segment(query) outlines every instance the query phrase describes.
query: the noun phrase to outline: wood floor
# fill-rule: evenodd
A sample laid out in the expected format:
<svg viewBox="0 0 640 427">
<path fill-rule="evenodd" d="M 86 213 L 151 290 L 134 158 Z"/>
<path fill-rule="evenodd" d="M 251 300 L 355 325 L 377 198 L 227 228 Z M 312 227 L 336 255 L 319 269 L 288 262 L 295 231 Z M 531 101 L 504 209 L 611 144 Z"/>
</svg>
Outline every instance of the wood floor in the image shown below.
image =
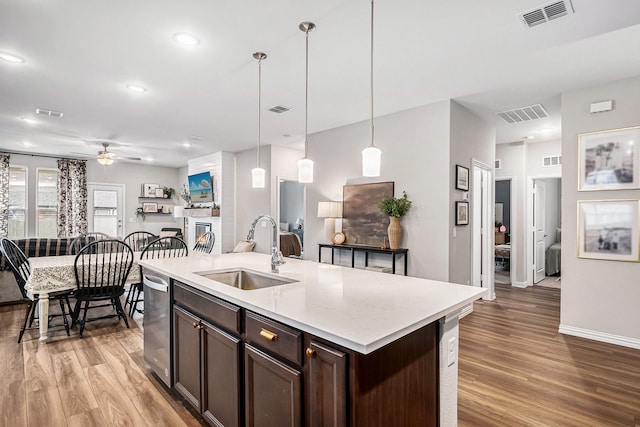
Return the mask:
<svg viewBox="0 0 640 427">
<path fill-rule="evenodd" d="M 481 301 L 474 305 L 474 312 L 460 321 L 459 378 L 459 426 L 640 426 L 640 351 L 619 346 L 558 334 L 560 289 L 537 287 L 522 289 L 496 284 L 497 299 L 492 302 Z"/>
<path fill-rule="evenodd" d="M 640 351 L 558 334 L 559 314 L 559 289 L 537 288 L 519 289 L 497 284 L 497 301 L 476 303 L 472 314 L 461 320 L 459 362 L 459 426 L 640 426 Z M 21 306 L 0 307 L 0 407 L 0 426 L 199 426 L 200 422 L 162 387 L 146 370 L 143 359 L 141 331 L 133 321 L 130 330 L 112 320 L 105 320 L 102 328 L 95 322 L 88 324 L 84 338 L 79 339 L 76 329 L 69 338 L 62 330 L 52 331 L 49 344 L 39 345 L 36 331 L 28 331 L 21 345 L 15 342 L 24 313 Z"/>
<path fill-rule="evenodd" d="M 26 332 L 21 344 L 17 344 L 17 337 L 24 314 L 22 306 L 6 306 L 0 308 L 0 379 L 3 384 L 0 390 L 0 426 L 14 427 L 25 426 L 83 426 L 201 426 L 200 422 L 179 402 L 174 400 L 151 374 L 147 373 L 143 359 L 143 336 L 135 322 L 129 320 L 131 329 L 127 329 L 122 321 L 118 323 L 113 319 L 88 323 L 82 338 L 78 337 L 78 329 L 71 330 L 71 338 L 62 330 L 50 331 L 50 342 L 45 345 L 39 345 L 37 330 Z"/>
</svg>

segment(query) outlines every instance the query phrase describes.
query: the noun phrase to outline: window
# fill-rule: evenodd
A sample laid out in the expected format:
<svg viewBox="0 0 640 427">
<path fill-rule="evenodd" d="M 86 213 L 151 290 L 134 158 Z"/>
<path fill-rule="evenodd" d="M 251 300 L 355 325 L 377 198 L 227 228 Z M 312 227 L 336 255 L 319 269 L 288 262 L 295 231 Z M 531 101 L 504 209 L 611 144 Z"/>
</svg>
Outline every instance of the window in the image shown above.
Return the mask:
<svg viewBox="0 0 640 427">
<path fill-rule="evenodd" d="M 17 239 L 26 237 L 26 231 L 27 187 L 27 168 L 23 167 L 11 166 L 9 178 L 9 200 L 8 223 L 8 237 L 11 239 Z"/>
<path fill-rule="evenodd" d="M 40 169 L 37 172 L 37 233 L 38 237 L 57 237 L 57 217 L 58 199 L 57 192 L 58 170 Z"/>
</svg>

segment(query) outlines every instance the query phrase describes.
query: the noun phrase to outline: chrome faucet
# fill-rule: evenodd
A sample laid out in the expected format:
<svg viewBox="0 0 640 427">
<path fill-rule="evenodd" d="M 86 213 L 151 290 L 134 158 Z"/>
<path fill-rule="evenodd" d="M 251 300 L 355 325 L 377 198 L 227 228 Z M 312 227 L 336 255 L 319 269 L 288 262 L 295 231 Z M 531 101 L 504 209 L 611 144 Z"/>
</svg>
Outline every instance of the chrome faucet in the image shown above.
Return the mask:
<svg viewBox="0 0 640 427">
<path fill-rule="evenodd" d="M 246 239 L 248 241 L 253 241 L 254 239 L 255 228 L 258 222 L 263 219 L 266 219 L 270 221 L 273 228 L 272 240 L 271 257 L 271 273 L 279 273 L 278 266 L 286 263 L 282 254 L 277 245 L 277 225 L 275 221 L 271 216 L 267 215 L 261 215 L 254 219 L 252 223 Z"/>
</svg>

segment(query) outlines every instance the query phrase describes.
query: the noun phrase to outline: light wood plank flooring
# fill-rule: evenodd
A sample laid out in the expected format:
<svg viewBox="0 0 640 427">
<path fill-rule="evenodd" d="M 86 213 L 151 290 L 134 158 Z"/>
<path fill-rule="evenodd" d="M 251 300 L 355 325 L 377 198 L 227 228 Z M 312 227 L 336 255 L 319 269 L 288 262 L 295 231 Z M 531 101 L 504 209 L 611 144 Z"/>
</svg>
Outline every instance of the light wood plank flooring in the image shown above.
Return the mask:
<svg viewBox="0 0 640 427">
<path fill-rule="evenodd" d="M 474 305 L 474 312 L 460 321 L 459 380 L 459 426 L 640 426 L 640 351 L 619 346 L 558 334 L 560 290 L 538 287 L 520 289 L 496 284 L 497 299 L 491 302 L 480 301 Z"/>
<path fill-rule="evenodd" d="M 16 342 L 24 312 L 23 305 L 0 307 L 0 375 L 0 426 L 18 427 L 23 426 L 151 426 L 201 426 L 200 422 L 178 401 L 172 397 L 146 369 L 143 359 L 143 336 L 135 321 L 129 319 L 130 329 L 126 328 L 123 322 L 110 319 L 88 323 L 83 338 L 79 338 L 77 328 L 72 329 L 71 337 L 67 337 L 63 329 L 50 330 L 50 341 L 45 345 L 38 344 L 38 330 L 26 331 L 21 345 Z"/>
</svg>

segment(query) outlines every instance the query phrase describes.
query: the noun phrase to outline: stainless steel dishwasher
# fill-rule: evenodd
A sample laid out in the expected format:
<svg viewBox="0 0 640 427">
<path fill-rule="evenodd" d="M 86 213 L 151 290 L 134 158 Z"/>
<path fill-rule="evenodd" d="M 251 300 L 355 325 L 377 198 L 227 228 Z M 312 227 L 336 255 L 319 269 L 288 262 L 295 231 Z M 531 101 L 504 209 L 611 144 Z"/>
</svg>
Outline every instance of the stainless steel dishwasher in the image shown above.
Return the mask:
<svg viewBox="0 0 640 427">
<path fill-rule="evenodd" d="M 143 271 L 144 307 L 144 358 L 154 372 L 168 387 L 172 387 L 172 374 L 170 348 L 170 327 L 171 323 L 169 278 L 156 273 L 148 274 Z"/>
</svg>

